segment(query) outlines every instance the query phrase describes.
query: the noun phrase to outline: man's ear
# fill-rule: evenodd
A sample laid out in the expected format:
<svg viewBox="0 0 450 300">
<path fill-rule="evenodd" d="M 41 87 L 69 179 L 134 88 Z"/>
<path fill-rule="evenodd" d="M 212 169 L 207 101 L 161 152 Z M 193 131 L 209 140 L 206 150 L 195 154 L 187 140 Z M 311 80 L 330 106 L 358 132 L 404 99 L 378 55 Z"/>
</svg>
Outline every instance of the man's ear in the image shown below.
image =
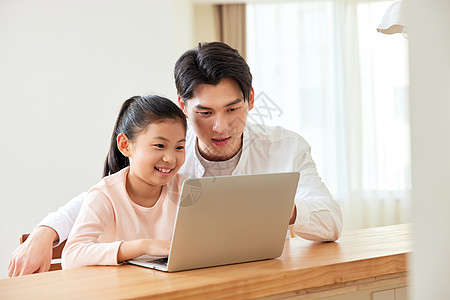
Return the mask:
<svg viewBox="0 0 450 300">
<path fill-rule="evenodd" d="M 186 117 L 187 119 L 187 115 L 185 103 L 181 98 L 182 97 L 178 96 L 178 104 L 180 109 L 182 110 Z"/>
<path fill-rule="evenodd" d="M 130 157 L 131 155 L 131 144 L 128 138 L 125 134 L 121 133 L 117 136 L 117 146 L 120 152 L 126 157 Z"/>
<path fill-rule="evenodd" d="M 249 93 L 248 107 L 249 112 L 254 106 L 254 89 L 252 88 L 250 94 Z"/>
</svg>

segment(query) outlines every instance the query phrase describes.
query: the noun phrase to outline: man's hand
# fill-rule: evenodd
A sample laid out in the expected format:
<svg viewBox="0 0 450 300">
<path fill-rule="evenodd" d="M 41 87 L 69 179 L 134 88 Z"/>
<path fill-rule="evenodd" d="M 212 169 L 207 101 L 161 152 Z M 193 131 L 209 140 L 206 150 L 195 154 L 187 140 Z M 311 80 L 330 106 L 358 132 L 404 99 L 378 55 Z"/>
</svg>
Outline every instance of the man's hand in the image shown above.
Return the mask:
<svg viewBox="0 0 450 300">
<path fill-rule="evenodd" d="M 18 247 L 13 253 L 8 267 L 9 273 L 8 272 L 9 277 L 21 276 L 28 274 L 46 272 L 49 270 L 51 264 L 53 243 L 58 237 L 56 231 L 49 227 L 41 226 L 43 227 L 37 227 L 30 235 L 25 242 Z"/>
<path fill-rule="evenodd" d="M 291 216 L 289 224 L 290 225 L 294 224 L 297 216 L 297 211 L 295 203 L 293 209 Z"/>
</svg>

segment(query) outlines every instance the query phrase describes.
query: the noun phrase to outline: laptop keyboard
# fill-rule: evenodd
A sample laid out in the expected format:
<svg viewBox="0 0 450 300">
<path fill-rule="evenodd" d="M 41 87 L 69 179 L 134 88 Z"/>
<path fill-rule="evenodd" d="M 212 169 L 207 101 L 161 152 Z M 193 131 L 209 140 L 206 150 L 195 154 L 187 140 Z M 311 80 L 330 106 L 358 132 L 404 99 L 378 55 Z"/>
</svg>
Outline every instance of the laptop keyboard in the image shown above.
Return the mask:
<svg viewBox="0 0 450 300">
<path fill-rule="evenodd" d="M 167 266 L 168 262 L 168 257 L 164 257 L 162 258 L 150 260 L 146 261 L 149 263 L 162 266 Z"/>
</svg>

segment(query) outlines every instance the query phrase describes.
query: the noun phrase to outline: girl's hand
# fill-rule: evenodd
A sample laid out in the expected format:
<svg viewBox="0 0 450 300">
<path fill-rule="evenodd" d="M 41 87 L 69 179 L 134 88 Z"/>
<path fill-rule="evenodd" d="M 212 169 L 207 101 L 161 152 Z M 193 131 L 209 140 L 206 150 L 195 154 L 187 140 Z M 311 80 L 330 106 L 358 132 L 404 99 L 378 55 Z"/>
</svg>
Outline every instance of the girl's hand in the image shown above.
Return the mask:
<svg viewBox="0 0 450 300">
<path fill-rule="evenodd" d="M 145 254 L 152 256 L 168 256 L 169 254 L 170 247 L 171 241 L 162 240 L 146 239 L 148 240 L 144 240 L 145 248 Z"/>
<path fill-rule="evenodd" d="M 169 256 L 170 245 L 171 241 L 150 239 L 140 239 L 138 240 L 125 241 L 121 243 L 118 251 L 117 262 L 119 263 L 127 260 L 132 259 L 145 254 L 152 256 Z"/>
</svg>

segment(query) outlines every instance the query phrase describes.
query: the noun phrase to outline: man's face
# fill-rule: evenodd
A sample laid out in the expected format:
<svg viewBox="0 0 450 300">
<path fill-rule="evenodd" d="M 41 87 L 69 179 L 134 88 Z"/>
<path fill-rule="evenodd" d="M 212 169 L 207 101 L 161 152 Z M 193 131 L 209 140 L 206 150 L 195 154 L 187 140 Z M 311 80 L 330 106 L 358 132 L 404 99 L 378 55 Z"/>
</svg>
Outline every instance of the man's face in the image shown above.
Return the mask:
<svg viewBox="0 0 450 300">
<path fill-rule="evenodd" d="M 204 158 L 213 161 L 221 161 L 229 159 L 235 155 L 240 149 L 242 145 L 242 136 L 246 124 L 248 111 L 253 108 L 254 96 L 253 88 L 250 94 L 248 101 L 244 101 L 243 94 L 235 80 L 229 78 L 225 78 L 220 81 L 218 85 L 201 84 L 194 89 L 193 96 L 185 103 L 179 98 L 179 106 L 184 112 L 191 124 L 198 138 L 198 147 L 201 154 Z"/>
</svg>

